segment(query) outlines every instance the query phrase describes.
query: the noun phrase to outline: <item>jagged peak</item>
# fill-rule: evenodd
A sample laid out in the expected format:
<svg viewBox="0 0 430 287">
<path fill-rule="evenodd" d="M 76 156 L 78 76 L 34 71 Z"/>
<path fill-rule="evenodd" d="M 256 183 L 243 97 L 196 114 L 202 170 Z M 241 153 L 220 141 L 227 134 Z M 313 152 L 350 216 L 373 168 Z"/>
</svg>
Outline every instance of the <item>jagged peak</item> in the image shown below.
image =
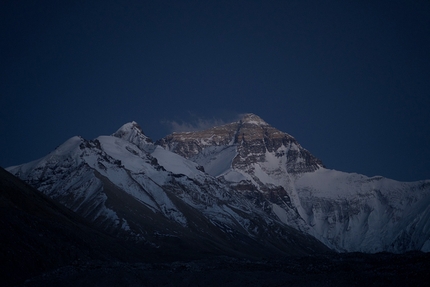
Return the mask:
<svg viewBox="0 0 430 287">
<path fill-rule="evenodd" d="M 145 145 L 153 143 L 151 139 L 145 135 L 140 126 L 137 122 L 133 121 L 125 124 L 118 129 L 112 136 L 117 137 L 135 144 L 140 147 L 143 148 Z"/>
<path fill-rule="evenodd" d="M 137 131 L 138 132 L 143 134 L 143 132 L 141 128 L 137 122 L 133 121 L 129 122 L 120 127 L 114 134 L 120 133 L 131 132 L 133 130 Z"/>
<path fill-rule="evenodd" d="M 132 121 L 123 125 L 114 133 L 111 135 L 121 138 L 123 137 L 123 135 L 131 133 L 135 133 L 144 135 L 144 134 L 141 128 L 136 121 Z"/>
<path fill-rule="evenodd" d="M 263 120 L 263 119 L 256 115 L 252 113 L 245 113 L 247 114 L 243 114 L 240 121 L 241 123 L 245 123 L 259 125 L 268 125 L 268 123 Z"/>
</svg>

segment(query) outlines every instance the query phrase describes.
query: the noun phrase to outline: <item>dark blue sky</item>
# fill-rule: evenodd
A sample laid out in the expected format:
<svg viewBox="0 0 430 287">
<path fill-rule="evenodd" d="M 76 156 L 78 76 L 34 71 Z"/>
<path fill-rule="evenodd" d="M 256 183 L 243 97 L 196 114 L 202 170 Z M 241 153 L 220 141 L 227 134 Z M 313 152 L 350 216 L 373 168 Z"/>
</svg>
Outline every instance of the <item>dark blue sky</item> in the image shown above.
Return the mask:
<svg viewBox="0 0 430 287">
<path fill-rule="evenodd" d="M 6 167 L 30 161 L 43 156 L 72 136 L 80 135 L 88 139 L 112 133 L 124 123 L 135 119 L 147 135 L 156 140 L 171 132 L 173 128 L 194 127 L 234 120 L 238 114 L 253 112 L 275 127 L 292 135 L 308 150 L 323 161 L 328 168 L 374 176 L 380 175 L 399 180 L 408 181 L 430 178 L 430 2 L 426 0 L 402 1 L 103 1 L 22 1 L 2 1 L 0 8 L 1 35 L 0 40 L 0 166 Z"/>
</svg>

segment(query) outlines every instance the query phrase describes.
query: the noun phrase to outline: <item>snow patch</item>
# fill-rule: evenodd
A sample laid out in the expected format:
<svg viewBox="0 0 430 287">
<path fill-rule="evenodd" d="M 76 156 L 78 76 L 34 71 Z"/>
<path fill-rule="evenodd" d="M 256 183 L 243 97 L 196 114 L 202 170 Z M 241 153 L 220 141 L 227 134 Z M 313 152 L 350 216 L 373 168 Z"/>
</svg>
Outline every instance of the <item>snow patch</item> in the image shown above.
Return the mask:
<svg viewBox="0 0 430 287">
<path fill-rule="evenodd" d="M 212 176 L 216 177 L 224 173 L 231 168 L 232 163 L 233 159 L 237 156 L 237 146 L 212 146 L 202 150 L 198 155 L 189 159 L 204 167 L 205 172 Z"/>
<path fill-rule="evenodd" d="M 203 173 L 198 170 L 198 164 L 184 158 L 179 155 L 169 151 L 159 146 L 157 146 L 151 155 L 157 159 L 158 163 L 162 166 L 167 170 L 175 174 L 183 174 L 191 178 L 195 178 Z"/>
</svg>

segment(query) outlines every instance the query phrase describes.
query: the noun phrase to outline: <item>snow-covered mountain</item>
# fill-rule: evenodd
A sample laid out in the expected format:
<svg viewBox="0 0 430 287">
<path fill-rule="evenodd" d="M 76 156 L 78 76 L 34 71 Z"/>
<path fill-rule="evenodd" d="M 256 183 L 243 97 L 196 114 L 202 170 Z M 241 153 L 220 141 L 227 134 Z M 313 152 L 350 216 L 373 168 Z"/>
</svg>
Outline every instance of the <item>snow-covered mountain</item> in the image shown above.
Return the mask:
<svg viewBox="0 0 430 287">
<path fill-rule="evenodd" d="M 210 253 L 237 255 L 242 254 L 264 256 L 268 254 L 308 254 L 312 252 L 327 252 L 327 248 L 314 238 L 279 221 L 276 216 L 269 216 L 247 199 L 245 195 L 238 193 L 228 185 L 203 171 L 198 164 L 151 142 L 144 134 L 136 122 L 126 124 L 111 136 L 102 136 L 89 141 L 77 136 L 71 138 L 44 158 L 22 165 L 8 168 L 9 171 L 50 197 L 71 209 L 111 234 L 157 248 L 170 247 L 173 243 L 184 249 Z"/>
<path fill-rule="evenodd" d="M 291 136 L 274 128 L 254 114 L 247 114 L 239 121 L 198 132 L 174 133 L 154 143 L 146 136 L 135 122 L 127 123 L 111 136 L 101 136 L 93 140 L 73 137 L 44 158 L 22 165 L 8 168 L 9 171 L 56 200 L 115 235 L 146 243 L 157 248 L 173 242 L 209 252 L 252 254 L 278 253 L 301 254 L 324 251 L 325 247 L 320 242 L 337 251 L 352 251 L 375 252 L 381 251 L 402 252 L 410 250 L 430 251 L 430 180 L 404 183 L 380 177 L 369 177 L 326 169 L 322 162 L 305 149 Z"/>
</svg>

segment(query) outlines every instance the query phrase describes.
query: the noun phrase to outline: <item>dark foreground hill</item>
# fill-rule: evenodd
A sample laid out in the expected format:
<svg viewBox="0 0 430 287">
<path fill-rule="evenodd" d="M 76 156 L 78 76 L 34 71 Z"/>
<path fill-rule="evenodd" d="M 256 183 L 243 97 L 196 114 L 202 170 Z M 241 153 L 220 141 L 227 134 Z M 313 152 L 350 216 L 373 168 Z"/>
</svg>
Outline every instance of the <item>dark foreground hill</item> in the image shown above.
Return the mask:
<svg viewBox="0 0 430 287">
<path fill-rule="evenodd" d="M 120 241 L 97 230 L 89 223 L 70 210 L 55 202 L 0 167 L 0 260 L 1 286 L 17 284 L 30 277 L 62 266 L 77 264 L 90 260 L 116 260 L 129 262 L 143 257 L 143 254 L 151 255 L 150 249 L 143 246 L 132 245 Z"/>
<path fill-rule="evenodd" d="M 282 260 L 253 260 L 228 257 L 213 257 L 206 259 L 165 263 L 127 263 L 115 261 L 87 261 L 77 265 L 67 265 L 27 280 L 23 286 L 186 286 L 367 286 L 428 286 L 430 255 L 423 253 L 411 253 L 400 255 L 386 253 L 380 254 L 369 254 L 356 253 L 350 254 L 298 257 L 289 257 Z"/>
</svg>

